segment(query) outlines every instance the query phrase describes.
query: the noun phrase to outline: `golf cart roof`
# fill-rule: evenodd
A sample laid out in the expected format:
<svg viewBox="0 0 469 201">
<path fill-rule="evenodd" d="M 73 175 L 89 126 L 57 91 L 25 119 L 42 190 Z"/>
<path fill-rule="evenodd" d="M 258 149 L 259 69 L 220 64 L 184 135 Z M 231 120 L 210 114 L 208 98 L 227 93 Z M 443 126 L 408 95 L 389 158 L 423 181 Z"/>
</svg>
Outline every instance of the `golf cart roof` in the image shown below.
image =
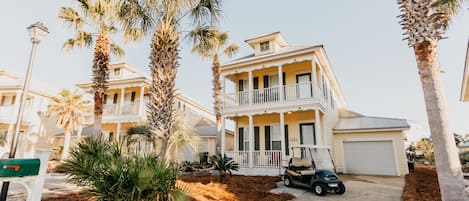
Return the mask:
<svg viewBox="0 0 469 201">
<path fill-rule="evenodd" d="M 326 146 L 312 145 L 292 145 L 294 146 L 290 146 L 290 148 L 304 148 L 319 149 L 328 149 L 332 148 L 330 146 Z"/>
</svg>

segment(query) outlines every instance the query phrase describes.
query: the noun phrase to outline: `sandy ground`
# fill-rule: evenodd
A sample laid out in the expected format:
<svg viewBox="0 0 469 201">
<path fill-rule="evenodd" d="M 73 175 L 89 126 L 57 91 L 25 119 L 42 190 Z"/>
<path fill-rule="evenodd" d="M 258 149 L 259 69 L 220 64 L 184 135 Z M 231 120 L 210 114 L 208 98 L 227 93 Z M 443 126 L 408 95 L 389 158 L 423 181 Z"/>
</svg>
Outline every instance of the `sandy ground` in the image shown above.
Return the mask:
<svg viewBox="0 0 469 201">
<path fill-rule="evenodd" d="M 328 194 L 324 197 L 317 196 L 312 192 L 307 189 L 291 188 L 285 187 L 282 183 L 278 183 L 279 188 L 272 190 L 278 192 L 286 192 L 292 194 L 297 197 L 293 201 L 308 201 L 312 200 L 319 201 L 338 201 L 342 200 L 353 201 L 377 200 L 382 201 L 400 201 L 401 194 L 406 180 L 402 177 L 367 176 L 355 175 L 340 175 L 339 177 L 343 180 L 346 187 L 346 191 L 344 195 Z"/>
</svg>

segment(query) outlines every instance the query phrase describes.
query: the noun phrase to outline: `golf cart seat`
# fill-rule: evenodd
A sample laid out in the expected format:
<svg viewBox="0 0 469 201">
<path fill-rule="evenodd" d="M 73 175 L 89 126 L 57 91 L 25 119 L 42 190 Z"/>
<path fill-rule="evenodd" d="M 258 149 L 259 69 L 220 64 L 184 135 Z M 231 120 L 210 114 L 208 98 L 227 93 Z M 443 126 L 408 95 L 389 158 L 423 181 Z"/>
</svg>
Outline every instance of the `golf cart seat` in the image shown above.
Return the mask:
<svg viewBox="0 0 469 201">
<path fill-rule="evenodd" d="M 302 175 L 314 175 L 316 171 L 315 170 L 312 166 L 312 163 L 306 158 L 292 158 L 291 161 L 291 166 L 294 171 Z"/>
</svg>

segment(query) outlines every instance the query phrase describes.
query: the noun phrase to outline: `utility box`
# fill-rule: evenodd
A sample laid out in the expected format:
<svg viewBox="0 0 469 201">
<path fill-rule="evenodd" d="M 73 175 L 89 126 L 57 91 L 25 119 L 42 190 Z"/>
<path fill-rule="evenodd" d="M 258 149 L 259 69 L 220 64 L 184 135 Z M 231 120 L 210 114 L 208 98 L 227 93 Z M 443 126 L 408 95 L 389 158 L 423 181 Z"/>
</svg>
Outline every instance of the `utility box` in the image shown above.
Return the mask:
<svg viewBox="0 0 469 201">
<path fill-rule="evenodd" d="M 16 177 L 31 176 L 35 176 L 39 174 L 40 160 L 38 159 L 0 159 L 0 177 Z"/>
</svg>

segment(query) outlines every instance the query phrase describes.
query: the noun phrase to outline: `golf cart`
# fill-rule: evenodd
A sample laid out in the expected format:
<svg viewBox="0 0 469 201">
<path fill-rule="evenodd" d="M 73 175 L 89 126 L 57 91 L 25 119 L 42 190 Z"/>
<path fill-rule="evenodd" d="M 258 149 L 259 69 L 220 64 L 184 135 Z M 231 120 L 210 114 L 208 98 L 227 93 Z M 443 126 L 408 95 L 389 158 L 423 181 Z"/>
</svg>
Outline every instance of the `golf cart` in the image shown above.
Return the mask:
<svg viewBox="0 0 469 201">
<path fill-rule="evenodd" d="M 308 145 L 299 145 L 291 147 L 291 151 L 292 157 L 289 162 L 287 167 L 285 167 L 284 184 L 289 187 L 298 186 L 312 189 L 316 195 L 325 196 L 327 192 L 333 192 L 337 194 L 341 194 L 345 193 L 345 186 L 335 172 L 335 167 L 330 154 L 328 147 L 324 147 Z"/>
</svg>

